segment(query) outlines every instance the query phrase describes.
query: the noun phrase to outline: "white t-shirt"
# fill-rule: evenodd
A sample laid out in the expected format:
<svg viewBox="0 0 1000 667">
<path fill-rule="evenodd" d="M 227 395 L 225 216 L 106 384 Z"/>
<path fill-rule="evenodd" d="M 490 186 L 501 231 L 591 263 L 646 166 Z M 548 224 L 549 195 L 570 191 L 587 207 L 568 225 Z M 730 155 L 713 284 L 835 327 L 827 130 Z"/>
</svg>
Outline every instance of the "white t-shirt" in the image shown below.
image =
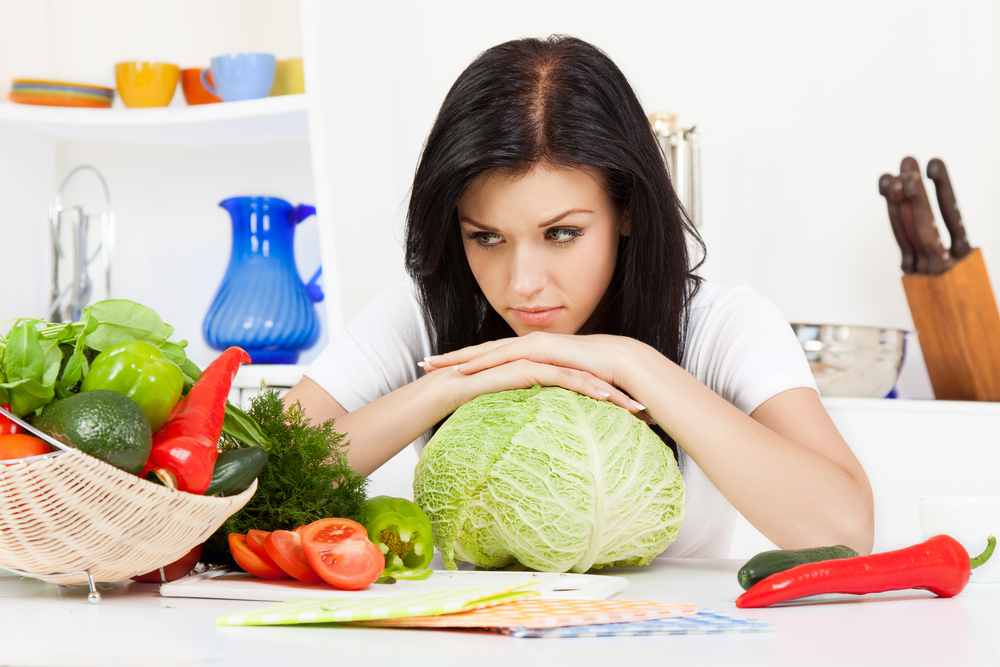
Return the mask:
<svg viewBox="0 0 1000 667">
<path fill-rule="evenodd" d="M 786 319 L 774 304 L 748 287 L 724 287 L 703 283 L 691 303 L 688 337 L 682 365 L 689 373 L 748 415 L 770 398 L 786 390 L 801 387 L 818 390 L 802 349 Z M 415 364 L 432 353 L 422 316 L 411 282 L 407 280 L 378 294 L 337 334 L 305 374 L 329 393 L 349 413 L 419 378 L 424 372 Z M 686 487 L 684 523 L 675 541 L 666 549 L 665 557 L 728 558 L 736 516 L 734 508 L 688 455 L 680 450 L 680 464 Z M 430 437 L 429 430 L 413 443 L 419 454 Z"/>
</svg>

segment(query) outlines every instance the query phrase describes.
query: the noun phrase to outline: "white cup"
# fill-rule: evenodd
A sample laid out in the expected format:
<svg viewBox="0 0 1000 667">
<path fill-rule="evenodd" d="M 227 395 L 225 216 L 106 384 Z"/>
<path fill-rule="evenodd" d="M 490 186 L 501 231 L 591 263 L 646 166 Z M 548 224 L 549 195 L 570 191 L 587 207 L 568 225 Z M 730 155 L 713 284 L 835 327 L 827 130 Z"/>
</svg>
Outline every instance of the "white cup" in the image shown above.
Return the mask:
<svg viewBox="0 0 1000 667">
<path fill-rule="evenodd" d="M 1000 496 L 957 496 L 927 498 L 919 500 L 919 516 L 922 535 L 924 540 L 940 534 L 949 535 L 962 544 L 971 557 L 976 557 L 984 551 L 987 545 L 987 536 L 992 535 L 1000 538 Z M 985 564 L 972 571 L 970 583 L 1000 582 L 1000 548 Z"/>
</svg>

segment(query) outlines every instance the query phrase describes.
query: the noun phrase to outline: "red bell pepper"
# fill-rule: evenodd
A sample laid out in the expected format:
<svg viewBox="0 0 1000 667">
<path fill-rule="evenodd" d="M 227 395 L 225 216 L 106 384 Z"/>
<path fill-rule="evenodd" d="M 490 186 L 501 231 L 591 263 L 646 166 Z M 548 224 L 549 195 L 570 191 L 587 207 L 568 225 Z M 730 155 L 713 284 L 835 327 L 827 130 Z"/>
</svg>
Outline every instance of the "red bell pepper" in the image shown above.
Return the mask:
<svg viewBox="0 0 1000 667">
<path fill-rule="evenodd" d="M 897 590 L 924 589 L 942 597 L 952 597 L 960 593 L 969 581 L 972 569 L 984 563 L 993 552 L 996 542 L 993 536 L 989 536 L 987 549 L 975 559 L 971 559 L 960 543 L 946 535 L 938 535 L 920 544 L 898 550 L 858 557 L 823 561 L 801 565 L 766 577 L 741 595 L 736 601 L 737 608 L 764 607 L 781 602 L 808 596 L 832 593 L 863 594 Z"/>
<path fill-rule="evenodd" d="M 5 435 L 19 434 L 23 432 L 23 429 L 17 424 L 2 414 L 0 414 L 0 436 Z M 11 408 L 10 403 L 0 406 L 1 407 L 9 412 Z"/>
<path fill-rule="evenodd" d="M 217 445 L 222 432 L 226 404 L 233 380 L 241 364 L 250 362 L 250 358 L 242 348 L 230 347 L 206 368 L 185 398 L 174 407 L 167 421 L 153 436 L 153 445 L 149 461 L 140 475 L 144 477 L 150 471 L 174 481 L 178 490 L 203 495 L 210 483 L 218 453 Z"/>
</svg>

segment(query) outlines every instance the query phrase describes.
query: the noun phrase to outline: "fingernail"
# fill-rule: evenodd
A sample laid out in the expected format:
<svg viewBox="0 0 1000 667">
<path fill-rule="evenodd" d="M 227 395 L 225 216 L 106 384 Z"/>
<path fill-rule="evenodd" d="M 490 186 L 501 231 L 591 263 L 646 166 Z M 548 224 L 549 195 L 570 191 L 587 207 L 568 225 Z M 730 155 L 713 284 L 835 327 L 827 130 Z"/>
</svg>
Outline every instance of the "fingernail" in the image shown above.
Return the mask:
<svg viewBox="0 0 1000 667">
<path fill-rule="evenodd" d="M 640 410 L 644 410 L 647 408 L 641 404 L 634 400 L 630 399 L 631 403 L 638 409 Z"/>
<path fill-rule="evenodd" d="M 462 364 L 461 364 L 453 366 L 453 369 L 458 370 L 459 370 L 465 366 L 467 365 L 464 363 Z"/>
<path fill-rule="evenodd" d="M 607 392 L 602 390 L 598 390 L 598 392 L 602 397 L 606 398 L 610 396 L 611 395 L 610 392 Z"/>
<path fill-rule="evenodd" d="M 417 362 L 417 366 L 423 368 L 425 364 L 425 361 L 419 361 L 421 362 Z"/>
<path fill-rule="evenodd" d="M 424 358 L 424 362 L 427 362 L 431 360 L 433 358 L 430 356 L 425 356 Z"/>
</svg>

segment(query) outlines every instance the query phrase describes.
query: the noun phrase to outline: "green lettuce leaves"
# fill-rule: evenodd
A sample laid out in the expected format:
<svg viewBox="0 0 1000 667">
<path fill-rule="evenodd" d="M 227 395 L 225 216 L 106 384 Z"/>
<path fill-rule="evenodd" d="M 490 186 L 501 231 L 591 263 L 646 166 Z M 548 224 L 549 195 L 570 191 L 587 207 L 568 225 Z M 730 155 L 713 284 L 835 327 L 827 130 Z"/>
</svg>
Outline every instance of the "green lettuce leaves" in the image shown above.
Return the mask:
<svg viewBox="0 0 1000 667">
<path fill-rule="evenodd" d="M 485 568 L 520 566 L 547 572 L 581 572 L 607 566 L 636 566 L 648 564 L 674 540 L 683 521 L 684 483 L 670 448 L 645 424 L 623 408 L 557 387 L 534 388 L 483 395 L 462 406 L 445 422 L 425 448 L 415 471 L 414 500 L 431 518 L 436 545 L 450 570 L 458 559 Z"/>
</svg>

